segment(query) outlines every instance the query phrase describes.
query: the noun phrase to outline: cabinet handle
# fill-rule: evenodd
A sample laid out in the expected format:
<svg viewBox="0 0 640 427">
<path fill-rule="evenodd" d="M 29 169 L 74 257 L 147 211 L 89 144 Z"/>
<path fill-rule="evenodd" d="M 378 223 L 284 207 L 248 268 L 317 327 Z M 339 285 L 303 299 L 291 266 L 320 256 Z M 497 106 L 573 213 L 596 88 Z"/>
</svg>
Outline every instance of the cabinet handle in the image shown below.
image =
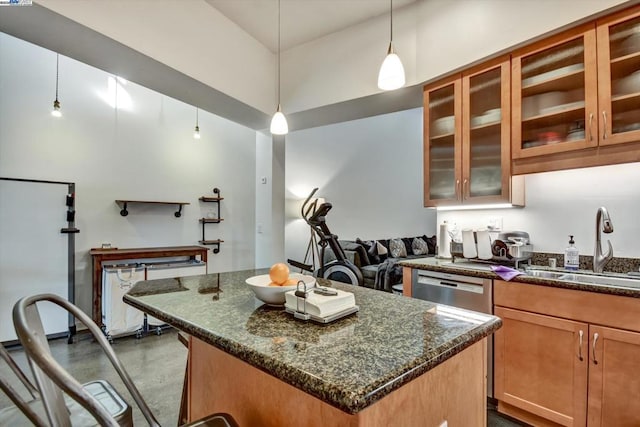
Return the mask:
<svg viewBox="0 0 640 427">
<path fill-rule="evenodd" d="M 593 113 L 590 113 L 589 120 L 589 140 L 592 141 L 593 141 L 592 127 L 593 117 L 594 117 Z"/>
<path fill-rule="evenodd" d="M 578 359 L 581 361 L 583 361 L 582 351 L 583 339 L 584 332 L 581 330 L 579 330 L 579 346 Z"/>
<path fill-rule="evenodd" d="M 469 180 L 465 178 L 464 180 L 463 189 L 463 195 L 464 199 L 468 199 L 470 190 L 469 187 Z"/>
<path fill-rule="evenodd" d="M 593 345 L 592 346 L 593 358 L 593 362 L 594 364 L 598 364 L 597 358 L 596 357 L 596 353 L 595 351 L 598 337 L 599 337 L 598 333 L 594 333 Z"/>
<path fill-rule="evenodd" d="M 607 137 L 607 120 L 606 111 L 603 110 L 602 112 L 604 124 L 603 135 L 603 139 L 606 139 Z"/>
<path fill-rule="evenodd" d="M 460 179 L 456 180 L 455 194 L 455 198 L 458 199 L 460 198 Z"/>
</svg>

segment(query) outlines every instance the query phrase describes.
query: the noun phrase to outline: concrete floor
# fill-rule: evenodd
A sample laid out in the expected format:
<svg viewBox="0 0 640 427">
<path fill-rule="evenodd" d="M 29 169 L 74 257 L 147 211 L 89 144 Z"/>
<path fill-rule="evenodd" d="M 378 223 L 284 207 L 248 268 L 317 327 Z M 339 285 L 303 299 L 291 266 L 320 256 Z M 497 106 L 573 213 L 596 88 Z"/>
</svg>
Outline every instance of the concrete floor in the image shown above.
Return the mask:
<svg viewBox="0 0 640 427">
<path fill-rule="evenodd" d="M 137 340 L 130 336 L 116 339 L 113 344 L 114 349 L 154 414 L 162 426 L 173 426 L 177 424 L 187 353 L 186 348 L 178 341 L 176 331 L 168 329 L 161 336 L 149 335 Z M 101 349 L 87 334 L 79 334 L 74 344 L 68 346 L 65 339 L 52 340 L 50 344 L 54 358 L 82 383 L 99 378 L 106 379 L 121 393 L 133 408 L 135 425 L 146 425 L 146 422 Z M 499 415 L 494 410 L 488 410 L 488 427 L 519 427 L 523 425 L 515 423 Z M 12 356 L 24 371 L 30 373 L 23 351 L 19 348 L 9 349 Z M 5 395 L 0 392 L 0 409 L 12 403 Z M 0 375 L 5 375 L 9 372 L 2 362 L 0 368 Z"/>
</svg>

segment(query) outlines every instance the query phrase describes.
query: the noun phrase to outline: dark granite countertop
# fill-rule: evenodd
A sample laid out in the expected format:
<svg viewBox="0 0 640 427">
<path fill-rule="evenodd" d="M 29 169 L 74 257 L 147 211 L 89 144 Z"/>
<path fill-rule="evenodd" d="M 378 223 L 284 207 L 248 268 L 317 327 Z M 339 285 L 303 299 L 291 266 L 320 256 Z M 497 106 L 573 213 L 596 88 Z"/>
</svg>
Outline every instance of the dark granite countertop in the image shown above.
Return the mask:
<svg viewBox="0 0 640 427">
<path fill-rule="evenodd" d="M 449 259 L 440 259 L 433 257 L 403 261 L 398 264 L 404 267 L 477 277 L 493 279 L 501 279 L 498 275 L 490 270 L 489 266 L 463 260 L 457 260 L 453 262 Z M 540 277 L 534 277 L 523 274 L 517 276 L 509 281 L 545 286 L 623 296 L 636 298 L 640 298 L 640 287 L 636 288 L 574 282 Z M 621 274 L 611 273 L 607 276 L 629 278 L 627 275 Z M 584 270 L 578 270 L 577 273 L 594 274 L 592 271 Z M 540 266 L 535 266 L 536 269 L 550 269 Z M 555 269 L 556 272 L 562 269 Z M 567 271 L 568 275 L 572 272 Z M 638 283 L 640 286 L 640 279 Z"/>
<path fill-rule="evenodd" d="M 424 301 L 320 279 L 320 284 L 352 292 L 360 309 L 358 313 L 325 325 L 300 321 L 283 310 L 262 305 L 244 282 L 247 277 L 268 273 L 268 270 L 247 270 L 236 272 L 138 282 L 124 298 L 126 302 L 324 401 L 349 413 L 356 413 L 492 333 L 501 326 L 501 320 L 493 316 L 475 313 L 467 318 L 465 310 L 458 310 Z"/>
</svg>

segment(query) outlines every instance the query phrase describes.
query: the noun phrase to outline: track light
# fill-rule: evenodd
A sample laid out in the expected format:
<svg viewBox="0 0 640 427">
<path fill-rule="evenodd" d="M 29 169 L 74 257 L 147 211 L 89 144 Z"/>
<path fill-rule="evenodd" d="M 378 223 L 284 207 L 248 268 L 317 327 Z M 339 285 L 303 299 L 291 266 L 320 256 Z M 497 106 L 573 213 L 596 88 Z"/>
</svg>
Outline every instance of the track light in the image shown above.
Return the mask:
<svg viewBox="0 0 640 427">
<path fill-rule="evenodd" d="M 194 140 L 195 139 L 199 139 L 201 138 L 198 120 L 198 114 L 199 110 L 200 109 L 196 108 L 196 123 L 193 135 Z"/>
<path fill-rule="evenodd" d="M 380 68 L 378 79 L 378 87 L 383 90 L 395 90 L 405 85 L 405 72 L 401 61 L 397 54 L 395 54 L 393 47 L 393 11 L 392 0 L 390 0 L 390 40 L 387 55 Z"/>
<path fill-rule="evenodd" d="M 280 62 L 281 39 L 280 30 L 280 0 L 278 0 L 278 103 L 277 110 L 272 119 L 270 127 L 270 132 L 275 135 L 284 135 L 288 133 L 288 126 L 286 118 L 281 110 L 281 105 L 280 101 L 281 93 Z"/>
<path fill-rule="evenodd" d="M 53 109 L 50 114 L 54 117 L 61 117 L 62 113 L 60 109 L 60 103 L 58 99 L 58 94 L 59 72 L 59 54 L 56 54 L 56 80 L 55 99 L 53 103 Z"/>
</svg>

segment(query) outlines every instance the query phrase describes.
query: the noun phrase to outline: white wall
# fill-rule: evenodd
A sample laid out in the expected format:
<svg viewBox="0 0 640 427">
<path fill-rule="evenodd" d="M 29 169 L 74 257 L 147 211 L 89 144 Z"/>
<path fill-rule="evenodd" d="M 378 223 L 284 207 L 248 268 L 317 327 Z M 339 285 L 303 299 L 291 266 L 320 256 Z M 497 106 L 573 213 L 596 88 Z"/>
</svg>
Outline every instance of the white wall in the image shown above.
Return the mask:
<svg viewBox="0 0 640 427">
<path fill-rule="evenodd" d="M 286 196 L 290 201 L 304 199 L 315 186 L 320 188 L 315 196 L 324 198 L 334 206 L 327 216 L 327 223 L 332 232 L 342 239 L 375 239 L 435 234 L 435 210 L 423 208 L 422 139 L 422 108 L 294 132 L 287 135 L 286 148 Z M 285 256 L 302 261 L 309 238 L 309 229 L 302 219 L 294 219 L 289 215 L 285 227 Z"/>
<path fill-rule="evenodd" d="M 255 260 L 255 172 L 256 136 L 254 131 L 207 113 L 200 112 L 199 123 L 203 139 L 192 139 L 196 115 L 195 108 L 131 83 L 125 84 L 118 91 L 119 109 L 112 108 L 105 100 L 109 74 L 64 57 L 60 57 L 60 98 L 64 117 L 57 119 L 50 115 L 55 92 L 56 55 L 52 52 L 0 33 L 0 176 L 76 182 L 76 223 L 81 232 L 76 237 L 77 301 L 83 309 L 89 310 L 91 301 L 91 262 L 88 251 L 106 241 L 119 248 L 199 244 L 202 226 L 197 221 L 215 206 L 197 201 L 201 195 L 212 195 L 213 187 L 219 187 L 225 200 L 221 203 L 223 223 L 207 225 L 207 239 L 223 238 L 220 254 L 209 254 L 209 272 L 253 268 Z M 173 216 L 174 206 L 129 205 L 129 216 L 121 217 L 115 199 L 178 201 L 190 202 L 179 219 Z"/>
<path fill-rule="evenodd" d="M 117 2 L 79 2 L 75 0 L 41 0 L 40 4 L 116 40 L 216 89 L 269 114 L 274 110 L 276 96 L 275 55 L 203 0 L 175 2 L 148 0 Z M 632 4 L 636 0 L 422 0 L 394 11 L 394 45 L 404 64 L 408 85 L 421 84 L 438 76 L 550 31 L 620 4 Z M 360 24 L 282 52 L 282 106 L 285 113 L 292 113 L 363 97 L 377 93 L 377 74 L 389 43 L 389 16 L 385 14 Z M 264 17 L 265 22 L 276 22 L 275 8 L 274 15 Z"/>
<path fill-rule="evenodd" d="M 438 223 L 445 221 L 456 222 L 460 228 L 486 228 L 490 217 L 503 217 L 503 230 L 523 230 L 529 233 L 536 252 L 564 253 L 570 234 L 575 236 L 576 245 L 582 255 L 593 255 L 595 238 L 595 220 L 597 209 L 601 206 L 605 206 L 609 212 L 614 226 L 614 232 L 610 234 L 603 234 L 603 241 L 611 240 L 615 257 L 640 258 L 640 247 L 637 243 L 640 236 L 640 222 L 637 217 L 640 210 L 640 163 L 627 164 L 526 175 L 526 206 L 522 208 L 491 210 L 438 212 Z"/>
<path fill-rule="evenodd" d="M 276 63 L 274 54 L 218 11 L 203 0 L 175 1 L 141 0 L 131 1 L 95 1 L 79 2 L 75 0 L 41 0 L 39 4 L 84 25 L 161 62 L 234 98 L 265 112 L 276 109 Z M 265 17 L 276 24 L 276 7 L 273 16 Z"/>
<path fill-rule="evenodd" d="M 404 65 L 408 86 L 419 84 L 570 23 L 625 2 L 619 0 L 426 0 L 394 11 L 394 46 Z M 380 92 L 377 86 L 377 74 L 385 55 L 389 40 L 389 16 L 385 15 L 288 50 L 282 54 L 283 66 L 283 111 L 290 112 L 300 111 L 366 96 Z"/>
</svg>

